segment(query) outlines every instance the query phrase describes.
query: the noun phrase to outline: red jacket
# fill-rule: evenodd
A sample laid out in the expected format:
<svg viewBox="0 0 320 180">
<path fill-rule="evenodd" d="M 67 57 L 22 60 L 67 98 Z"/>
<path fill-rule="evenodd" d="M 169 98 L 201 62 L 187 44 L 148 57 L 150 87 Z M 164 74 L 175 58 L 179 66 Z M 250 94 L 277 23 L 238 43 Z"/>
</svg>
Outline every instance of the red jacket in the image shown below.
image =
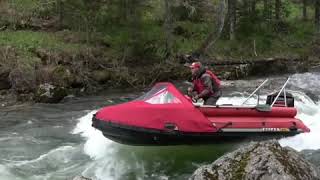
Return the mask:
<svg viewBox="0 0 320 180">
<path fill-rule="evenodd" d="M 196 94 L 201 94 L 202 98 L 208 98 L 211 96 L 220 96 L 220 80 L 210 71 L 201 69 L 199 73 L 199 75 L 194 78 L 193 79 L 193 91 L 195 91 L 198 93 Z M 207 90 L 205 93 L 204 90 Z"/>
</svg>

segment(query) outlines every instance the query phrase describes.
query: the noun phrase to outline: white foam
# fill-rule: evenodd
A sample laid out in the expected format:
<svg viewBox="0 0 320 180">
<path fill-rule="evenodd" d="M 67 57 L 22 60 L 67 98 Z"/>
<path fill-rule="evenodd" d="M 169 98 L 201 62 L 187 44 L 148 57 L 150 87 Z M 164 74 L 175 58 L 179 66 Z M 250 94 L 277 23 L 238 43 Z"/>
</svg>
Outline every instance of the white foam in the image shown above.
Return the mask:
<svg viewBox="0 0 320 180">
<path fill-rule="evenodd" d="M 297 118 L 303 121 L 306 126 L 310 128 L 310 133 L 304 133 L 291 137 L 284 138 L 278 141 L 283 146 L 288 146 L 300 151 L 304 149 L 320 149 L 320 143 L 318 143 L 318 139 L 320 136 L 320 103 L 316 104 L 305 94 L 303 92 L 295 91 L 290 91 L 295 98 L 295 106 L 298 111 Z M 239 96 L 235 97 L 224 97 L 220 98 L 217 104 L 226 104 L 241 105 L 246 98 L 243 96 Z M 246 104 L 254 104 L 258 102 L 255 98 L 251 98 Z M 262 99 L 265 99 L 265 96 L 262 96 Z"/>
<path fill-rule="evenodd" d="M 13 179 L 15 180 L 19 180 L 22 178 L 17 178 L 17 177 L 11 174 L 9 169 L 2 165 L 0 165 L 0 179 L 3 180 L 9 180 Z"/>
<path fill-rule="evenodd" d="M 42 161 L 50 163 L 56 162 L 60 162 L 65 163 L 69 162 L 71 157 L 70 155 L 76 148 L 77 147 L 69 146 L 62 146 L 48 152 L 48 153 L 41 155 L 37 158 L 32 160 L 20 161 L 14 161 L 12 162 L 16 162 L 15 166 L 28 165 L 34 163 L 40 162 Z"/>
<path fill-rule="evenodd" d="M 97 111 L 93 111 L 79 119 L 79 122 L 75 128 L 72 133 L 80 133 L 86 140 L 84 147 L 84 152 L 92 158 L 93 160 L 81 174 L 87 177 L 92 177 L 96 179 L 107 180 L 121 179 L 124 174 L 129 172 L 133 169 L 139 169 L 139 171 L 143 172 L 143 165 L 138 163 L 132 164 L 135 160 L 131 161 L 132 157 L 128 151 L 129 160 L 131 158 L 130 163 L 127 158 L 118 154 L 118 150 L 123 146 L 110 140 L 104 137 L 101 131 L 97 130 L 91 126 L 92 120 L 92 116 Z"/>
<path fill-rule="evenodd" d="M 310 128 L 310 133 L 303 133 L 292 137 L 284 138 L 279 141 L 282 146 L 288 146 L 300 151 L 304 149 L 320 149 L 320 144 L 318 140 L 320 136 L 320 104 L 315 104 L 309 101 L 296 101 L 296 106 L 298 110 L 298 113 L 296 117 L 297 118 L 302 120 L 306 126 Z M 306 98 L 302 97 L 300 98 L 304 99 Z"/>
<path fill-rule="evenodd" d="M 73 131 L 74 134 L 80 133 L 82 136 L 86 138 L 86 142 L 84 146 L 84 150 L 86 154 L 88 154 L 91 158 L 95 159 L 99 159 L 104 157 L 109 154 L 109 155 L 113 153 L 114 149 L 112 146 L 114 143 L 110 140 L 104 137 L 101 131 L 100 131 L 96 129 L 91 126 L 93 114 L 97 112 L 96 111 L 92 111 L 79 119 L 79 122 L 76 127 Z"/>
<path fill-rule="evenodd" d="M 305 93 L 297 91 L 290 91 L 293 95 L 295 99 L 295 106 L 298 112 L 296 118 L 302 120 L 305 125 L 310 128 L 310 133 L 302 133 L 298 135 L 281 139 L 279 142 L 282 146 L 288 146 L 300 151 L 304 149 L 320 149 L 320 143 L 318 143 L 318 139 L 320 136 L 320 103 L 314 103 Z M 226 104 L 241 105 L 246 98 L 243 96 L 239 96 L 235 97 L 223 97 L 219 99 L 218 104 Z M 258 102 L 255 98 L 251 98 L 246 104 L 254 104 Z M 265 96 L 262 96 L 262 102 L 265 98 Z"/>
</svg>

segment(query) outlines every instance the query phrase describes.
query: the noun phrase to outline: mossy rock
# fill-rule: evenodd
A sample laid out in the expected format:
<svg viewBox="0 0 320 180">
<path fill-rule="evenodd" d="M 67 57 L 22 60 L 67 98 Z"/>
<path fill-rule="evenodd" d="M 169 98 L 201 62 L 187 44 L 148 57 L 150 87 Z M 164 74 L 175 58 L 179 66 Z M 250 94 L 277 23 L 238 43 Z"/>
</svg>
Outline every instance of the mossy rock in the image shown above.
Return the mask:
<svg viewBox="0 0 320 180">
<path fill-rule="evenodd" d="M 75 75 L 72 74 L 70 70 L 67 67 L 60 65 L 54 69 L 52 73 L 53 81 L 53 85 L 60 87 L 70 87 L 70 86 L 73 82 L 75 79 Z"/>
<path fill-rule="evenodd" d="M 56 87 L 50 84 L 47 83 L 39 85 L 34 97 L 35 102 L 44 103 L 57 103 L 59 102 L 68 94 L 66 89 L 62 87 Z"/>
<path fill-rule="evenodd" d="M 269 141 L 253 142 L 221 157 L 211 164 L 203 166 L 196 170 L 189 180 L 223 180 L 227 179 L 234 180 L 261 179 L 279 179 L 298 180 L 302 179 L 307 180 L 312 180 L 319 179 L 320 174 L 316 167 L 300 156 L 298 152 L 290 148 L 281 147 L 279 143 L 275 140 Z"/>
</svg>

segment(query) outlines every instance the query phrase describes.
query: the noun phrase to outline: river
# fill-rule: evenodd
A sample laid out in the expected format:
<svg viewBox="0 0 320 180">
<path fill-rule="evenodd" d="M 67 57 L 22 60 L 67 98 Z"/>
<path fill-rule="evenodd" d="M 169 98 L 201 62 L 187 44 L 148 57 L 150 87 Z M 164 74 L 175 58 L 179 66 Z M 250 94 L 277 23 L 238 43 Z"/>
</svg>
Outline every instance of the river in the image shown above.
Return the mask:
<svg viewBox="0 0 320 180">
<path fill-rule="evenodd" d="M 153 179 L 157 180 L 176 179 L 185 179 L 191 175 L 194 170 L 201 165 L 210 163 L 227 152 L 237 148 L 240 144 L 185 146 L 150 147 L 121 145 L 105 138 L 100 132 L 91 127 L 92 114 L 103 106 L 125 102 L 140 95 L 140 92 L 113 92 L 105 95 L 90 97 L 73 98 L 58 104 L 45 104 L 19 105 L 0 109 L 0 180 L 39 180 L 47 179 L 60 180 L 71 179 L 75 176 L 81 175 L 95 179 L 107 180 L 112 179 L 118 180 Z M 288 87 L 294 95 L 299 118 L 311 129 L 311 133 L 300 134 L 295 136 L 278 140 L 282 146 L 289 146 L 299 151 L 305 149 L 320 149 L 320 143 L 316 142 L 320 134 L 320 104 L 318 100 L 320 96 L 320 73 L 305 73 L 292 75 Z M 250 80 L 229 81 L 225 82 L 224 98 L 219 99 L 218 104 L 239 104 L 244 101 L 246 96 L 256 88 L 264 79 L 255 78 Z M 285 81 L 285 77 L 272 77 L 262 94 L 280 89 L 281 85 Z M 255 98 L 248 103 L 255 103 Z"/>
</svg>

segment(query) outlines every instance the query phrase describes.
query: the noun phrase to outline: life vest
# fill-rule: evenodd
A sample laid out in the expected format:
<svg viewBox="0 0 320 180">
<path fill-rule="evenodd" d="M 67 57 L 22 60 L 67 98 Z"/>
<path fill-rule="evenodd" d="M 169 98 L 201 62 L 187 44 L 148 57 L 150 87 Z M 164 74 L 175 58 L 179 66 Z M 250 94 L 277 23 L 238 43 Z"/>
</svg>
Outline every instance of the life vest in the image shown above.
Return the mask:
<svg viewBox="0 0 320 180">
<path fill-rule="evenodd" d="M 201 79 L 201 77 L 199 78 L 197 78 L 193 80 L 194 89 L 197 93 L 201 93 L 204 89 L 205 91 L 205 87 Z M 205 70 L 207 71 L 205 73 L 209 75 L 211 78 L 213 82 L 213 84 L 214 82 L 219 89 L 221 85 L 221 82 L 215 74 L 209 70 Z M 212 95 L 216 92 L 210 92 L 210 95 Z"/>
<path fill-rule="evenodd" d="M 214 82 L 217 86 L 219 89 L 221 86 L 221 82 L 219 78 L 211 71 L 210 70 L 206 70 L 206 73 L 210 75 Z"/>
</svg>

